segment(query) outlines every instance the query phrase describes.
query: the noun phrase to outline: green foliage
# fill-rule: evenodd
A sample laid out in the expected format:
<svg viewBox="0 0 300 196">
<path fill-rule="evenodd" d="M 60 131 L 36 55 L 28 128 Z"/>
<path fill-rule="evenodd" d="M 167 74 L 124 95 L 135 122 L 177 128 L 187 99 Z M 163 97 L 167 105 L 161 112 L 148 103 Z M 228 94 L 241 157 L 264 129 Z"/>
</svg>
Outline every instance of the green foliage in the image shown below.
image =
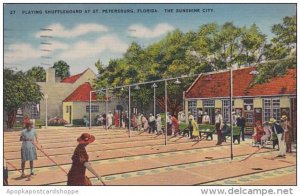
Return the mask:
<svg viewBox="0 0 300 196">
<path fill-rule="evenodd" d="M 202 24 L 197 31 L 190 31 L 185 33 L 177 29 L 169 33 L 162 39 L 144 48 L 135 42 L 131 44 L 121 59 L 111 59 L 107 67 L 99 66 L 97 61 L 96 66 L 99 71 L 100 77 L 95 81 L 94 86 L 98 89 L 109 86 L 117 86 L 155 80 L 164 78 L 177 77 L 184 75 L 198 74 L 212 71 L 216 71 L 224 69 L 232 65 L 253 65 L 261 63 L 264 60 L 270 60 L 288 58 L 295 58 L 295 49 L 294 49 L 296 37 L 296 20 L 294 16 L 284 18 L 282 24 L 275 24 L 272 29 L 275 36 L 270 43 L 267 43 L 267 37 L 260 30 L 256 24 L 253 24 L 249 27 L 238 27 L 231 22 L 227 22 L 221 25 L 214 23 Z M 182 91 L 187 88 L 193 82 L 195 78 L 183 79 L 181 85 L 175 85 L 170 80 L 168 83 L 168 97 L 169 113 L 174 114 L 182 108 Z M 132 92 L 132 99 L 137 101 L 137 105 L 146 106 L 151 103 L 153 91 L 150 85 L 145 85 L 138 92 Z M 163 83 L 159 82 L 156 95 L 160 108 L 164 110 L 164 95 L 165 91 Z M 262 76 L 258 76 L 253 83 L 265 81 L 273 75 L 268 72 L 266 68 L 262 68 Z M 125 99 L 128 92 L 126 88 L 124 91 L 117 90 L 113 93 Z M 278 66 L 274 71 L 281 73 L 289 66 L 285 65 Z"/>
<path fill-rule="evenodd" d="M 31 77 L 33 81 L 38 82 L 45 82 L 46 80 L 46 72 L 44 68 L 40 66 L 35 66 L 37 67 L 32 67 L 31 69 L 26 72 L 26 76 Z"/>
<path fill-rule="evenodd" d="M 267 82 L 271 79 L 277 76 L 281 76 L 281 75 L 285 74 L 287 69 L 294 68 L 296 67 L 296 26 L 296 16 L 290 17 L 285 17 L 282 23 L 273 25 L 272 28 L 272 32 L 276 35 L 271 41 L 271 43 L 267 45 L 265 50 L 264 55 L 267 61 L 267 62 L 259 65 L 258 67 L 259 75 L 255 77 L 255 78 L 251 85 Z"/>
<path fill-rule="evenodd" d="M 97 60 L 95 64 L 95 68 L 96 67 L 99 74 L 100 76 L 105 70 L 105 68 L 103 67 L 105 67 L 103 63 L 99 60 Z"/>
<path fill-rule="evenodd" d="M 9 110 L 14 110 L 22 107 L 28 104 L 32 103 L 36 103 L 40 101 L 43 95 L 40 90 L 40 89 L 39 85 L 38 85 L 32 81 L 30 77 L 28 77 L 21 71 L 15 72 L 12 70 L 5 68 L 4 71 L 4 88 L 3 86 L 4 94 L 4 109 L 8 111 Z"/>
<path fill-rule="evenodd" d="M 31 77 L 27 77 L 25 73 L 21 71 L 15 72 L 13 70 L 5 68 L 4 71 L 3 75 L 4 79 L 3 91 L 4 97 L 3 96 L 4 105 L 4 109 L 8 114 L 8 119 L 7 124 L 9 128 L 11 128 L 15 122 L 16 112 L 18 108 L 22 108 L 29 104 L 37 103 L 42 99 L 43 95 L 40 90 L 40 87 L 33 81 Z"/>
<path fill-rule="evenodd" d="M 183 130 L 188 127 L 188 123 L 186 123 L 180 122 L 179 126 L 179 130 Z"/>
<path fill-rule="evenodd" d="M 260 74 L 256 76 L 252 82 L 250 86 L 252 86 L 255 84 L 259 84 L 264 83 L 269 81 L 273 78 L 278 76 L 282 76 L 286 73 L 287 69 L 295 68 L 296 64 L 296 58 L 286 58 L 288 59 L 284 59 L 268 62 L 258 65 L 258 67 L 257 69 L 259 73 Z"/>
<path fill-rule="evenodd" d="M 297 40 L 296 29 L 297 31 L 297 25 L 296 16 L 291 16 L 293 17 L 284 17 L 282 23 L 273 25 L 272 28 L 272 32 L 276 35 L 272 40 L 272 42 L 277 43 L 283 43 L 287 48 L 291 48 L 294 47 Z"/>
<path fill-rule="evenodd" d="M 55 72 L 56 76 L 61 78 L 62 79 L 63 79 L 70 76 L 70 70 L 69 72 L 70 67 L 65 61 L 61 60 L 59 61 L 54 63 L 53 67 L 55 70 Z"/>
<path fill-rule="evenodd" d="M 76 126 L 85 126 L 84 120 L 82 119 L 73 119 L 72 122 L 73 125 Z"/>
</svg>

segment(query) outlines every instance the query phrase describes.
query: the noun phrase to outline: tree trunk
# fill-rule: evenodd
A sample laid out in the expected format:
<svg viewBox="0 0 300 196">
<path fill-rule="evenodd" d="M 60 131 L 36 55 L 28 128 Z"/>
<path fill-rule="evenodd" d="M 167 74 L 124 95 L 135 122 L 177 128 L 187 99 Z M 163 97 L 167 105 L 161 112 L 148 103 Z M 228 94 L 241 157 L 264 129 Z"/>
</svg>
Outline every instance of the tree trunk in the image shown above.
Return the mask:
<svg viewBox="0 0 300 196">
<path fill-rule="evenodd" d="M 168 112 L 172 115 L 176 115 L 181 111 L 183 110 L 182 104 L 178 101 L 176 99 L 172 99 L 168 98 L 167 102 L 168 106 Z M 156 99 L 159 107 L 163 112 L 165 109 L 165 98 L 163 97 L 159 97 Z"/>
<path fill-rule="evenodd" d="M 7 126 L 9 128 L 13 128 L 13 127 L 15 123 L 16 119 L 17 110 L 10 110 L 12 111 L 8 111 L 8 115 Z"/>
</svg>

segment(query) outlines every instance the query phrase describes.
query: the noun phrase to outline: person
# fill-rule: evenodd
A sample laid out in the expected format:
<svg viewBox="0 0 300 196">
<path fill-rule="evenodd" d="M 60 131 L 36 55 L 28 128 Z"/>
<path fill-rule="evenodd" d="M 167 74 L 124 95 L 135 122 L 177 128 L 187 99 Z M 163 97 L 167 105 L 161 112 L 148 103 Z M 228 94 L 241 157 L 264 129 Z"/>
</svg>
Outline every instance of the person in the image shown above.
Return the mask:
<svg viewBox="0 0 300 196">
<path fill-rule="evenodd" d="M 97 114 L 95 119 L 96 123 L 96 125 L 102 126 L 101 125 L 101 119 L 100 114 Z"/>
<path fill-rule="evenodd" d="M 142 117 L 141 113 L 138 113 L 137 120 L 137 127 L 138 131 L 141 131 L 142 127 Z"/>
<path fill-rule="evenodd" d="M 241 127 L 240 128 L 240 133 L 242 134 L 240 134 L 242 138 L 242 141 L 245 141 L 245 128 L 246 120 L 242 114 L 242 116 L 238 115 L 237 118 L 236 122 L 237 126 Z"/>
<path fill-rule="evenodd" d="M 103 128 L 106 128 L 107 126 L 107 120 L 106 115 L 104 112 L 102 115 L 103 120 L 102 121 Z"/>
<path fill-rule="evenodd" d="M 175 115 L 174 114 L 171 118 L 172 130 L 173 135 L 176 136 L 177 136 L 177 135 L 179 132 L 179 123 Z"/>
<path fill-rule="evenodd" d="M 84 122 L 86 127 L 88 127 L 89 123 L 87 116 L 84 116 L 83 118 L 83 122 Z"/>
<path fill-rule="evenodd" d="M 193 114 L 192 116 L 190 113 L 188 120 L 189 118 L 189 126 L 188 124 L 189 131 L 189 135 L 190 139 L 193 139 L 193 134 L 192 136 L 193 129 L 192 124 L 192 120 L 194 120 Z"/>
<path fill-rule="evenodd" d="M 30 161 L 30 175 L 34 175 L 33 166 L 33 161 L 36 160 L 37 160 L 37 156 L 36 147 L 34 143 L 34 139 L 37 145 L 38 143 L 38 139 L 36 131 L 33 127 L 32 124 L 32 122 L 28 122 L 25 126 L 25 128 L 26 129 L 22 130 L 20 137 L 20 141 L 22 141 L 21 154 L 21 164 L 22 172 L 21 176 L 22 178 L 26 177 L 25 172 L 25 165 L 26 161 Z"/>
<path fill-rule="evenodd" d="M 171 115 L 170 116 L 168 112 L 166 117 L 167 127 L 167 135 L 172 135 L 172 119 L 171 121 L 172 116 Z"/>
<path fill-rule="evenodd" d="M 204 114 L 202 118 L 202 124 L 210 124 L 210 118 L 208 114 L 206 113 L 208 112 L 204 112 Z"/>
<path fill-rule="evenodd" d="M 233 126 L 236 126 L 237 124 L 237 116 L 235 112 L 232 112 L 232 120 Z"/>
<path fill-rule="evenodd" d="M 26 124 L 30 123 L 30 117 L 29 119 L 28 115 L 24 115 L 23 120 L 23 127 L 25 130 Z"/>
<path fill-rule="evenodd" d="M 218 137 L 217 144 L 215 145 L 221 145 L 222 143 L 222 131 L 221 131 L 223 127 L 223 118 L 221 114 L 219 109 L 216 110 L 215 123 L 215 127 Z"/>
<path fill-rule="evenodd" d="M 115 123 L 115 127 L 120 127 L 120 121 L 119 114 L 116 110 L 114 115 Z"/>
<path fill-rule="evenodd" d="M 180 122 L 184 122 L 185 120 L 185 113 L 184 112 L 180 112 L 178 116 L 179 116 L 179 120 Z"/>
<path fill-rule="evenodd" d="M 99 118 L 99 124 L 100 126 L 104 126 L 103 120 L 104 121 L 103 115 L 102 114 Z"/>
<path fill-rule="evenodd" d="M 142 114 L 141 113 L 142 118 L 142 122 L 143 126 L 142 130 L 145 131 L 147 131 L 149 127 L 148 121 L 146 117 Z"/>
<path fill-rule="evenodd" d="M 113 115 L 111 111 L 110 110 L 107 116 L 107 121 L 108 123 L 107 124 L 109 130 L 112 126 L 113 124 Z"/>
<path fill-rule="evenodd" d="M 91 181 L 89 179 L 86 175 L 86 169 L 87 169 L 92 173 L 100 180 L 101 180 L 101 176 L 97 174 L 97 173 L 93 168 L 89 162 L 89 157 L 88 155 L 85 147 L 89 144 L 95 141 L 95 137 L 94 136 L 89 134 L 90 133 L 82 133 L 82 135 L 78 138 L 77 139 L 78 144 L 73 154 L 72 159 L 72 165 L 67 176 L 67 185 L 70 186 L 85 186 L 92 185 Z"/>
<path fill-rule="evenodd" d="M 7 163 L 5 158 L 3 158 L 4 163 L 3 166 L 3 184 L 4 186 L 8 186 L 8 170 Z"/>
<path fill-rule="evenodd" d="M 270 118 L 270 119 L 269 123 L 271 124 L 272 132 L 274 132 L 277 136 L 279 144 L 279 153 L 277 157 L 285 157 L 286 155 L 286 145 L 285 143 L 283 133 L 284 135 L 284 130 L 280 124 L 278 123 L 277 122 L 274 118 Z"/>
<path fill-rule="evenodd" d="M 192 135 L 194 139 L 197 138 L 199 142 L 200 140 L 200 135 L 197 122 L 193 119 L 191 120 L 192 130 L 193 130 Z"/>
<path fill-rule="evenodd" d="M 122 114 L 122 128 L 124 128 L 125 130 L 126 126 L 126 113 L 125 110 Z"/>
<path fill-rule="evenodd" d="M 261 139 L 264 133 L 264 130 L 262 126 L 260 121 L 258 121 L 260 120 L 256 121 L 254 129 L 254 134 L 252 136 L 253 141 L 252 144 L 253 147 L 257 145 L 258 143 L 260 146 L 261 142 Z"/>
<path fill-rule="evenodd" d="M 125 128 L 129 129 L 129 115 L 128 111 L 125 111 Z"/>
<path fill-rule="evenodd" d="M 131 123 L 134 131 L 137 127 L 137 119 L 136 114 L 133 114 L 131 121 Z"/>
<path fill-rule="evenodd" d="M 292 134 L 290 122 L 288 121 L 288 117 L 285 115 L 284 114 L 281 118 L 281 125 L 284 130 L 284 138 L 286 145 L 286 152 L 288 153 L 292 153 Z"/>
<path fill-rule="evenodd" d="M 155 131 L 155 118 L 150 112 L 149 119 L 149 133 L 154 133 Z"/>
<path fill-rule="evenodd" d="M 162 123 L 160 114 L 157 114 L 156 123 L 156 130 L 157 134 L 161 134 L 162 132 Z"/>
<path fill-rule="evenodd" d="M 270 140 L 271 136 L 271 129 L 268 122 L 264 122 L 263 125 L 263 129 L 264 133 L 262 137 L 261 138 L 261 143 L 260 147 L 263 147 L 267 142 L 268 141 Z"/>
</svg>

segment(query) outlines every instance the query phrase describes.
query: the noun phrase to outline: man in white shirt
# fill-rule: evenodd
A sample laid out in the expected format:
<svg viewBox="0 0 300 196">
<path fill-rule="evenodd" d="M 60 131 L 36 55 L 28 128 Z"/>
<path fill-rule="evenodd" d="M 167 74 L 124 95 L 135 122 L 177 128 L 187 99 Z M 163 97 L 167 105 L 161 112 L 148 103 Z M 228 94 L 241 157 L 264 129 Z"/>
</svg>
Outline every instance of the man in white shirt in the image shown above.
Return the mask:
<svg viewBox="0 0 300 196">
<path fill-rule="evenodd" d="M 206 113 L 208 112 L 204 112 L 204 114 L 202 118 L 202 123 L 205 124 L 210 124 L 210 118 L 208 114 Z"/>
<path fill-rule="evenodd" d="M 161 118 L 160 114 L 157 114 L 156 124 L 156 128 L 157 134 L 160 134 L 162 131 L 162 125 Z"/>
<path fill-rule="evenodd" d="M 113 120 L 113 115 L 111 111 L 110 110 L 108 115 L 107 116 L 108 128 L 109 130 L 112 126 Z"/>
<path fill-rule="evenodd" d="M 223 126 L 223 118 L 219 109 L 216 110 L 215 123 L 215 128 L 217 132 L 218 138 L 218 140 L 216 145 L 221 145 L 222 143 L 222 134 L 221 130 Z"/>
</svg>

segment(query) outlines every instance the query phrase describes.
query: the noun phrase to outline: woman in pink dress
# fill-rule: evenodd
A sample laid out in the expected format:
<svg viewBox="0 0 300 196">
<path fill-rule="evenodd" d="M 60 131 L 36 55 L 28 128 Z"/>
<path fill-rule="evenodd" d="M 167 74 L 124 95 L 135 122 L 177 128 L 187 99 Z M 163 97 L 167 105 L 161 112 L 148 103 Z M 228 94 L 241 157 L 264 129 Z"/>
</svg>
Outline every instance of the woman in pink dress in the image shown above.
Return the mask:
<svg viewBox="0 0 300 196">
<path fill-rule="evenodd" d="M 254 134 L 252 136 L 253 142 L 253 146 L 257 146 L 255 145 L 261 142 L 261 139 L 264 134 L 264 130 L 262 126 L 260 121 L 258 121 L 257 120 L 256 125 L 254 129 Z"/>
<path fill-rule="evenodd" d="M 179 131 L 179 123 L 176 117 L 174 116 L 176 115 L 172 116 L 171 120 L 172 124 L 172 131 L 174 136 L 178 136 L 177 135 Z"/>
<path fill-rule="evenodd" d="M 136 129 L 137 127 L 137 119 L 135 114 L 133 114 L 131 121 L 131 122 L 133 129 Z"/>
<path fill-rule="evenodd" d="M 119 113 L 117 112 L 116 111 L 114 115 L 115 123 L 115 127 L 120 127 L 120 122 Z"/>
</svg>

